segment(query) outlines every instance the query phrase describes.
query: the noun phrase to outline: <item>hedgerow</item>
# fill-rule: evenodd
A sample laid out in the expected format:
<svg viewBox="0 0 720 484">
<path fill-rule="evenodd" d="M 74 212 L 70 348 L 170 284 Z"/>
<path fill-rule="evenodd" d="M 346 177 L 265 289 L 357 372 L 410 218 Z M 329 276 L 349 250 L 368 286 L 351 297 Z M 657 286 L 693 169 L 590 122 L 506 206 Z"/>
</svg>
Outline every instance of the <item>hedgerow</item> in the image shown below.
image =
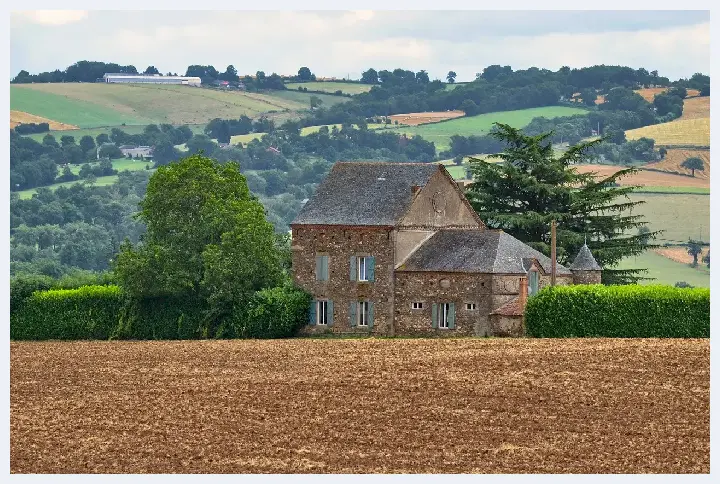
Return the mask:
<svg viewBox="0 0 720 484">
<path fill-rule="evenodd" d="M 26 298 L 21 308 L 11 313 L 11 339 L 24 340 L 75 340 L 108 339 L 117 325 L 119 314 L 123 305 L 121 290 L 116 286 L 85 286 L 77 289 L 38 291 Z"/>
<path fill-rule="evenodd" d="M 647 337 L 708 338 L 710 333 L 710 289 L 684 289 L 658 285 L 642 286 L 636 285 L 614 286 L 592 285 L 576 285 L 572 286 L 558 286 L 547 288 L 528 300 L 525 315 L 526 331 L 530 337 Z"/>
<path fill-rule="evenodd" d="M 14 296 L 21 302 L 14 304 L 11 311 L 11 340 L 72 340 L 95 339 L 158 340 L 217 338 L 280 338 L 292 336 L 307 320 L 307 312 L 311 299 L 309 293 L 292 286 L 276 287 L 255 292 L 245 304 L 230 315 L 211 321 L 206 308 L 194 305 L 192 301 L 178 297 L 160 297 L 145 299 L 133 299 L 123 294 L 119 286 L 87 286 L 70 290 L 40 290 L 49 282 L 44 279 L 38 278 L 19 284 Z M 19 297 L 29 292 L 30 296 Z"/>
</svg>

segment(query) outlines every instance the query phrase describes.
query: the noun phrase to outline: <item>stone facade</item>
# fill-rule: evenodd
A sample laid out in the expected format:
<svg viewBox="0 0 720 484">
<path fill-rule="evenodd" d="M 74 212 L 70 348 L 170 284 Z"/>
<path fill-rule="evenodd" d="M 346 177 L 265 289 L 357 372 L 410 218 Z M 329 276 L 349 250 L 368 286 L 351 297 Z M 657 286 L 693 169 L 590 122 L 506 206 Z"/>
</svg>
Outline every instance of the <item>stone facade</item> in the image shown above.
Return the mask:
<svg viewBox="0 0 720 484">
<path fill-rule="evenodd" d="M 572 270 L 573 276 L 573 284 L 601 284 L 601 271 Z"/>
<path fill-rule="evenodd" d="M 303 330 L 308 333 L 339 332 L 389 334 L 391 330 L 392 319 L 394 259 L 393 229 L 389 228 L 339 227 L 333 226 L 293 227 L 292 236 L 292 252 L 294 281 L 298 285 L 306 289 L 317 299 L 333 300 L 333 324 L 329 326 L 308 326 Z M 350 279 L 350 258 L 354 256 L 370 256 L 375 257 L 374 282 L 361 282 Z M 374 315 L 373 328 L 351 327 L 350 322 L 350 304 L 365 300 L 374 302 Z M 329 276 L 327 281 L 316 281 L 316 255 L 328 255 L 329 259 L 328 268 Z"/>
</svg>

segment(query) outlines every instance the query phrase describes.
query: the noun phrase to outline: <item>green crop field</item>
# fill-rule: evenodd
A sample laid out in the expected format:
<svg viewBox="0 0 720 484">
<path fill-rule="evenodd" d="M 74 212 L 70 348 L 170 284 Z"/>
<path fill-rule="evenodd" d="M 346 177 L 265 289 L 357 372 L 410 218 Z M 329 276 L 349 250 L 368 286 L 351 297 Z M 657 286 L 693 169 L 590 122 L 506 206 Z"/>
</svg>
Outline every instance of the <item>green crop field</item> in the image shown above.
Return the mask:
<svg viewBox="0 0 720 484">
<path fill-rule="evenodd" d="M 651 230 L 664 230 L 657 240 L 658 243 L 686 243 L 689 238 L 698 239 L 709 242 L 710 232 L 710 197 L 706 195 L 682 194 L 658 194 L 642 193 L 629 195 L 632 201 L 646 201 L 635 209 L 632 214 L 643 215 L 648 223 Z"/>
<path fill-rule="evenodd" d="M 629 257 L 621 261 L 615 268 L 620 269 L 647 269 L 647 273 L 643 274 L 643 277 L 649 277 L 655 279 L 650 281 L 642 281 L 641 284 L 666 284 L 673 285 L 677 282 L 684 281 L 696 287 L 709 287 L 710 279 L 710 274 L 706 266 L 700 265 L 695 269 L 686 264 L 681 263 L 662 256 L 651 251 L 648 251 L 636 257 Z"/>
<path fill-rule="evenodd" d="M 289 83 L 285 84 L 289 90 L 297 90 L 300 86 L 312 91 L 319 91 L 333 93 L 339 90 L 346 94 L 350 94 L 352 95 L 367 92 L 374 86 L 366 84 L 343 82 L 329 82 L 315 81 L 317 82 Z"/>
<path fill-rule="evenodd" d="M 450 149 L 450 136 L 455 135 L 467 136 L 474 135 L 483 135 L 490 131 L 494 122 L 505 123 L 517 128 L 521 128 L 527 125 L 533 118 L 542 116 L 548 118 L 573 115 L 586 113 L 586 110 L 577 108 L 561 106 L 548 106 L 550 107 L 533 108 L 522 110 L 497 112 L 468 117 L 463 117 L 447 121 L 430 124 L 387 128 L 388 131 L 413 135 L 420 135 L 426 140 L 435 142 L 437 152 Z"/>
<path fill-rule="evenodd" d="M 310 98 L 313 96 L 318 97 L 322 102 L 322 107 L 327 107 L 344 102 L 348 102 L 351 98 L 339 96 L 301 92 L 293 90 L 284 90 L 282 91 L 272 91 L 272 97 L 293 103 L 295 110 L 304 109 L 310 109 Z"/>
<path fill-rule="evenodd" d="M 277 90 L 271 94 L 263 94 L 218 90 L 176 85 L 168 86 L 94 83 L 61 83 L 57 84 L 31 84 L 11 86 L 11 109 L 25 112 L 85 128 L 126 124 L 145 125 L 152 123 L 189 124 L 203 124 L 216 117 L 226 119 L 237 118 L 243 115 L 256 116 L 262 113 L 290 111 L 309 109 L 310 93 L 285 93 Z M 319 95 L 327 106 L 348 98 Z"/>
<path fill-rule="evenodd" d="M 73 84 L 28 84 L 26 85 L 11 85 L 10 90 L 10 102 L 11 110 L 16 110 L 40 116 L 56 121 L 77 126 L 81 128 L 127 124 L 147 124 L 153 121 L 137 113 L 120 111 L 108 106 L 95 103 L 68 95 L 63 95 L 59 88 L 57 93 L 32 88 L 27 86 L 73 86 Z M 93 85 L 85 84 L 74 84 L 74 86 L 85 87 Z"/>
</svg>

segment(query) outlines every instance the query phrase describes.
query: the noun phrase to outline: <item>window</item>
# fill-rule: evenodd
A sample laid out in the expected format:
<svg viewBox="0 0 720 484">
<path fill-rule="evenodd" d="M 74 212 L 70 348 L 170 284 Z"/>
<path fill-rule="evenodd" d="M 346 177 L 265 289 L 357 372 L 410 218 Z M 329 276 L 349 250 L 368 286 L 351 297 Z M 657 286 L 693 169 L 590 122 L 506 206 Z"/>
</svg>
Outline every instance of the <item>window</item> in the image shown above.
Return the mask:
<svg viewBox="0 0 720 484">
<path fill-rule="evenodd" d="M 449 321 L 450 305 L 451 304 L 447 303 L 440 304 L 439 325 L 440 328 L 449 328 Z"/>
<path fill-rule="evenodd" d="M 528 291 L 528 295 L 531 296 L 535 295 L 538 291 L 538 272 L 536 271 L 531 271 L 529 272 Z"/>
<path fill-rule="evenodd" d="M 357 323 L 359 327 L 367 327 L 369 323 L 369 305 L 367 301 L 359 301 L 358 304 L 357 316 L 358 318 L 358 323 Z"/>
<path fill-rule="evenodd" d="M 455 329 L 455 307 L 454 303 L 432 303 L 432 328 L 451 329 Z"/>
<path fill-rule="evenodd" d="M 476 310 L 476 304 L 474 303 L 466 303 L 466 310 Z"/>
<path fill-rule="evenodd" d="M 371 256 L 353 256 L 350 260 L 350 280 L 364 282 L 374 282 L 375 258 Z"/>
<path fill-rule="evenodd" d="M 321 281 L 327 281 L 329 277 L 329 266 L 328 268 L 329 260 L 329 256 L 325 255 L 317 255 L 316 258 L 316 280 Z"/>
<path fill-rule="evenodd" d="M 317 325 L 327 325 L 327 301 L 317 301 Z"/>
<path fill-rule="evenodd" d="M 412 309 L 423 309 L 423 302 L 413 302 L 412 305 Z"/>
<path fill-rule="evenodd" d="M 357 266 L 358 274 L 357 281 L 368 281 L 367 274 L 367 257 L 357 257 Z"/>
</svg>

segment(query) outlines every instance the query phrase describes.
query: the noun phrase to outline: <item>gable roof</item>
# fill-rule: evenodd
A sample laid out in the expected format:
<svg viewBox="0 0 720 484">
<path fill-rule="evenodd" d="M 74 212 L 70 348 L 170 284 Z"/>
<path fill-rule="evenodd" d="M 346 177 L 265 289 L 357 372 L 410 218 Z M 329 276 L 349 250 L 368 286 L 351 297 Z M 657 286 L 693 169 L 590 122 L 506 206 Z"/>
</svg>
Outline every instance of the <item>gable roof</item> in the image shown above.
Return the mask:
<svg viewBox="0 0 720 484">
<path fill-rule="evenodd" d="M 330 172 L 317 189 L 314 195 L 304 206 L 290 225 L 345 225 L 394 226 L 409 208 L 413 200 L 412 186 L 423 187 L 440 168 L 434 163 L 353 162 L 352 162 L 339 162 L 334 164 Z"/>
<path fill-rule="evenodd" d="M 601 268 L 594 258 L 588 246 L 585 243 L 581 248 L 572 264 L 570 265 L 570 269 L 574 270 L 599 271 L 602 270 Z"/>
<path fill-rule="evenodd" d="M 535 259 L 546 273 L 551 273 L 551 259 L 501 230 L 450 230 L 439 230 L 409 256 L 397 270 L 402 271 L 461 272 L 482 273 L 525 274 L 530 266 L 529 259 Z M 557 263 L 557 275 L 571 275 L 570 270 Z"/>
</svg>

